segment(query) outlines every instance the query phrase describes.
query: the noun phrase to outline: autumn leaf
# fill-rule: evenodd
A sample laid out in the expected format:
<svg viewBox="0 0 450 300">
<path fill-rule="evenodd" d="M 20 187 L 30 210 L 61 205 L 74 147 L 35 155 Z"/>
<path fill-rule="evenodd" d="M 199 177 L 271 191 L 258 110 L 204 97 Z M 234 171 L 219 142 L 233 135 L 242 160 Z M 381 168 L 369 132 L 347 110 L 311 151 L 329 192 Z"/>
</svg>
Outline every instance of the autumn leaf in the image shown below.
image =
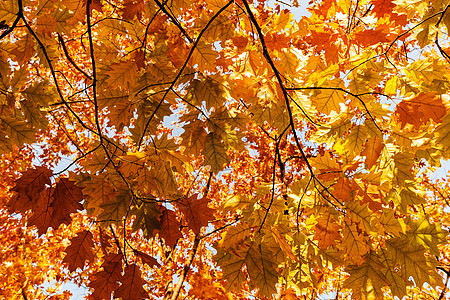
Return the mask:
<svg viewBox="0 0 450 300">
<path fill-rule="evenodd" d="M 209 221 L 213 220 L 214 218 L 212 209 L 208 207 L 209 199 L 205 198 L 198 199 L 198 195 L 194 195 L 185 198 L 183 202 L 179 202 L 177 206 L 184 215 L 186 221 L 189 228 L 191 228 L 195 234 L 199 234 L 202 227 L 207 226 Z"/>
<path fill-rule="evenodd" d="M 124 299 L 140 300 L 148 297 L 148 293 L 142 288 L 146 283 L 142 278 L 142 273 L 139 267 L 135 264 L 131 264 L 126 266 L 124 274 L 122 276 L 118 281 L 121 282 L 121 286 L 117 288 L 114 292 L 114 297 L 120 297 Z"/>
<path fill-rule="evenodd" d="M 382 140 L 375 136 L 376 137 L 370 137 L 366 142 L 364 146 L 364 150 L 360 153 L 366 157 L 365 161 L 365 165 L 366 165 L 368 169 L 375 165 L 381 153 L 383 146 Z"/>
<path fill-rule="evenodd" d="M 447 112 L 447 109 L 442 100 L 442 97 L 438 97 L 434 92 L 426 93 L 423 92 L 412 98 L 408 100 L 404 100 L 398 104 L 394 113 L 395 113 L 398 118 L 402 128 L 409 124 L 413 125 L 415 127 L 419 127 L 423 124 L 426 124 L 428 120 L 432 120 L 436 123 L 441 123 L 443 119 Z"/>
<path fill-rule="evenodd" d="M 142 229 L 143 233 L 146 238 L 150 238 L 154 236 L 153 235 L 154 230 L 158 230 L 161 229 L 161 225 L 160 218 L 161 212 L 155 204 L 151 203 L 145 203 L 138 207 L 134 207 L 130 212 L 131 214 L 136 216 L 132 228 L 133 232 L 137 230 Z"/>
<path fill-rule="evenodd" d="M 176 219 L 175 214 L 172 210 L 164 209 L 160 218 L 160 222 L 159 236 L 164 239 L 165 242 L 168 246 L 173 247 L 176 245 L 178 239 L 182 237 L 180 229 L 181 225 Z"/>
<path fill-rule="evenodd" d="M 57 181 L 54 189 L 52 195 L 53 200 L 50 206 L 53 210 L 52 219 L 55 228 L 59 227 L 60 224 L 69 224 L 71 220 L 69 214 L 74 213 L 83 208 L 80 202 L 83 200 L 82 188 L 75 186 L 74 182 L 66 178 L 59 178 Z"/>
<path fill-rule="evenodd" d="M 101 266 L 104 270 L 95 273 L 93 280 L 89 282 L 88 286 L 94 290 L 90 298 L 95 299 L 111 299 L 111 293 L 119 287 L 119 282 L 122 277 L 122 269 L 123 271 L 122 262 L 123 258 L 122 254 L 108 254 L 105 258 L 105 260 Z"/>
<path fill-rule="evenodd" d="M 212 173 L 217 173 L 223 169 L 225 164 L 229 163 L 229 158 L 223 145 L 218 135 L 213 133 L 209 133 L 206 138 L 204 154 L 205 156 L 205 164 L 211 166 Z"/>
<path fill-rule="evenodd" d="M 390 282 L 386 279 L 383 271 L 385 267 L 380 260 L 379 256 L 371 251 L 364 256 L 365 263 L 358 265 L 351 265 L 346 268 L 346 272 L 350 273 L 350 277 L 344 281 L 344 288 L 352 288 L 353 292 L 353 296 L 357 299 L 379 299 L 379 297 L 383 297 L 383 293 L 382 288 L 390 284 Z"/>
<path fill-rule="evenodd" d="M 74 272 L 78 268 L 83 269 L 86 261 L 93 262 L 94 258 L 94 254 L 93 250 L 94 246 L 92 233 L 86 230 L 77 234 L 77 236 L 71 239 L 71 244 L 64 250 L 67 254 L 64 258 L 63 262 L 68 264 L 69 271 Z"/>
<path fill-rule="evenodd" d="M 233 289 L 238 289 L 245 280 L 242 273 L 242 268 L 245 266 L 253 284 L 259 287 L 261 295 L 269 296 L 276 291 L 275 288 L 276 278 L 278 277 L 276 269 L 276 264 L 272 261 L 271 252 L 267 247 L 258 243 L 258 241 L 251 241 L 247 239 L 245 242 L 239 245 L 231 251 L 225 252 L 222 250 L 216 255 L 218 264 L 221 266 L 224 272 L 224 276 L 227 280 L 227 287 Z"/>
<path fill-rule="evenodd" d="M 50 177 L 54 176 L 51 170 L 45 167 L 36 166 L 35 168 L 26 170 L 19 179 L 16 179 L 14 187 L 10 190 L 16 192 L 16 196 L 9 201 L 8 206 L 12 211 L 17 212 L 25 212 L 29 209 L 32 209 L 35 205 L 37 196 L 43 191 L 51 184 Z"/>
<path fill-rule="evenodd" d="M 133 251 L 133 252 L 136 256 L 140 258 L 142 262 L 143 263 L 147 264 L 150 267 L 152 267 L 156 265 L 159 265 L 156 259 L 140 251 L 136 250 Z"/>
<path fill-rule="evenodd" d="M 140 1 L 66 0 L 57 1 L 5 0 L 0 3 L 0 289 L 4 299 L 69 299 L 71 291 L 61 288 L 75 284 L 89 287 L 81 297 L 96 299 L 140 299 L 152 296 L 165 300 L 187 298 L 315 299 L 328 293 L 341 299 L 445 298 L 445 258 L 449 256 L 447 227 L 450 222 L 448 203 L 449 180 L 444 175 L 450 155 L 450 110 L 448 59 L 450 13 L 446 2 L 421 0 L 311 1 L 298 9 L 298 2 L 203 0 Z"/>
<path fill-rule="evenodd" d="M 336 245 L 336 240 L 341 240 L 341 235 L 340 237 L 339 231 L 341 228 L 334 218 L 331 214 L 326 214 L 318 218 L 315 227 L 316 232 L 315 233 L 315 237 L 318 241 L 318 246 L 325 250 L 328 246 Z"/>
</svg>

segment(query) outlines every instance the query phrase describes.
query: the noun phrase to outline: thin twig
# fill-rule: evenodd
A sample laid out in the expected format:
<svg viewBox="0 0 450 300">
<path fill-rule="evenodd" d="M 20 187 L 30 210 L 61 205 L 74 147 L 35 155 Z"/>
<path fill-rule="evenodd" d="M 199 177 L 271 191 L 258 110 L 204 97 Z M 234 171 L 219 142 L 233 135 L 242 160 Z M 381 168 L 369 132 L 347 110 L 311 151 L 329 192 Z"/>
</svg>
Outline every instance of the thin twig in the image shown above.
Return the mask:
<svg viewBox="0 0 450 300">
<path fill-rule="evenodd" d="M 178 72 L 176 76 L 168 88 L 152 114 L 149 118 L 145 126 L 142 134 L 138 142 L 137 146 L 138 152 L 140 148 L 146 132 L 151 121 L 162 104 L 166 98 L 166 97 L 175 85 L 185 68 L 186 68 L 189 61 L 201 38 L 206 31 L 214 20 L 227 8 L 234 2 L 234 0 L 230 0 L 227 4 L 220 9 L 208 22 L 204 28 L 203 28 L 195 42 L 191 48 L 189 53 L 183 65 Z"/>
</svg>

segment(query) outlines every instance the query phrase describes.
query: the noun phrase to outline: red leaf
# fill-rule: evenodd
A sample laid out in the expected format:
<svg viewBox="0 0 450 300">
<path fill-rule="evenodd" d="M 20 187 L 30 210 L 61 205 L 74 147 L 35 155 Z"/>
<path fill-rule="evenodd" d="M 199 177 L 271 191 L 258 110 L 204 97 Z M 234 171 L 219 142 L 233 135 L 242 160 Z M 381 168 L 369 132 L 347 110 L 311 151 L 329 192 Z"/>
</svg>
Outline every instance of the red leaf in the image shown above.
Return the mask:
<svg viewBox="0 0 450 300">
<path fill-rule="evenodd" d="M 99 12 L 102 12 L 102 7 L 101 0 L 84 0 L 84 5 L 83 5 L 85 8 L 88 2 L 90 3 L 90 13 L 92 16 L 92 10 L 95 9 Z"/>
<path fill-rule="evenodd" d="M 178 207 L 183 214 L 187 223 L 188 227 L 192 229 L 195 234 L 200 233 L 200 229 L 204 226 L 207 226 L 209 221 L 214 218 L 213 213 L 215 211 L 207 206 L 209 202 L 207 198 L 198 199 L 196 194 L 192 196 L 187 198 L 185 198 L 183 202 L 178 203 Z"/>
<path fill-rule="evenodd" d="M 51 189 L 47 189 L 34 196 L 35 202 L 32 209 L 32 214 L 28 220 L 28 225 L 31 226 L 36 225 L 39 235 L 45 234 L 48 228 L 54 226 L 53 221 L 53 214 L 54 212 L 52 206 L 51 208 L 51 203 L 53 199 L 51 195 Z"/>
<path fill-rule="evenodd" d="M 166 244 L 172 247 L 176 245 L 178 239 L 182 237 L 180 230 L 181 225 L 176 219 L 175 213 L 172 211 L 167 209 L 163 209 L 161 217 L 161 228 L 159 232 L 160 237 L 164 239 Z"/>
<path fill-rule="evenodd" d="M 134 254 L 141 259 L 142 263 L 144 263 L 151 267 L 158 264 L 159 265 L 156 259 L 140 251 L 136 250 L 133 250 Z"/>
<path fill-rule="evenodd" d="M 93 247 L 94 247 L 92 232 L 86 230 L 77 234 L 77 236 L 71 239 L 71 244 L 64 250 L 67 254 L 62 262 L 68 264 L 69 271 L 73 272 L 78 268 L 84 269 L 83 268 L 86 260 L 93 261 L 94 257 Z"/>
<path fill-rule="evenodd" d="M 139 300 L 148 298 L 148 294 L 143 287 L 146 283 L 142 278 L 142 274 L 140 268 L 136 264 L 132 264 L 127 266 L 124 274 L 120 280 L 122 284 L 120 287 L 115 290 L 114 294 L 114 298 L 120 298 L 130 300 Z"/>
<path fill-rule="evenodd" d="M 39 166 L 33 169 L 27 169 L 20 178 L 15 181 L 15 186 L 10 190 L 18 193 L 8 202 L 8 207 L 11 211 L 16 212 L 22 213 L 28 210 L 33 208 L 36 204 L 38 200 L 36 196 L 46 188 L 46 186 L 51 184 L 50 177 L 53 175 L 51 170 L 45 167 Z"/>
<path fill-rule="evenodd" d="M 136 15 L 140 20 L 142 13 L 145 8 L 145 3 L 142 1 L 138 1 L 134 2 L 130 0 L 128 0 L 124 3 L 124 7 L 118 11 L 122 12 L 122 17 L 125 19 L 129 20 L 133 20 Z"/>
<path fill-rule="evenodd" d="M 111 295 L 113 291 L 120 287 L 118 282 L 121 278 L 122 268 L 122 261 L 123 257 L 122 254 L 110 254 L 105 258 L 105 262 L 102 264 L 103 270 L 95 274 L 95 278 L 87 285 L 95 290 L 91 295 L 90 298 L 95 300 L 106 299 L 111 299 Z"/>
<path fill-rule="evenodd" d="M 83 209 L 82 205 L 80 203 L 83 199 L 82 188 L 77 186 L 73 182 L 66 178 L 60 178 L 56 184 L 56 186 L 52 195 L 54 199 L 50 206 L 54 209 L 52 216 L 54 225 L 53 228 L 58 228 L 61 223 L 68 224 L 71 222 L 70 214 L 76 212 Z"/>
<path fill-rule="evenodd" d="M 100 231 L 100 244 L 104 254 L 108 253 L 107 252 L 107 248 L 111 246 L 109 239 L 111 238 L 109 234 L 106 232 L 100 227 L 99 229 Z"/>
</svg>

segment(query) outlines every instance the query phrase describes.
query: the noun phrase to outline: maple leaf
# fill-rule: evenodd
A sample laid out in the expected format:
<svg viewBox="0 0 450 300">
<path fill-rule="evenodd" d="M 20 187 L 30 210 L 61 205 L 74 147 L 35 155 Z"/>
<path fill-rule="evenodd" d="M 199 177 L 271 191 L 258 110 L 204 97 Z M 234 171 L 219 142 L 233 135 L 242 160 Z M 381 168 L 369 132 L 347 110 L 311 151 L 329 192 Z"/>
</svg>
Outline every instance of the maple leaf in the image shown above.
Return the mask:
<svg viewBox="0 0 450 300">
<path fill-rule="evenodd" d="M 147 298 L 148 294 L 143 287 L 146 283 L 142 278 L 142 273 L 139 267 L 135 264 L 131 264 L 125 267 L 125 272 L 119 280 L 121 282 L 121 286 L 117 288 L 114 292 L 114 297 L 125 299 L 135 300 L 139 300 Z"/>
<path fill-rule="evenodd" d="M 359 265 L 364 262 L 364 255 L 370 250 L 368 245 L 364 242 L 364 238 L 357 230 L 355 224 L 350 224 L 344 223 L 347 225 L 343 227 L 342 234 L 343 232 L 342 244 L 345 248 L 346 253 L 348 254 L 348 258 L 355 262 Z"/>
<path fill-rule="evenodd" d="M 259 287 L 261 295 L 268 296 L 276 292 L 275 284 L 278 280 L 278 273 L 276 270 L 276 265 L 272 260 L 272 252 L 263 244 L 261 244 L 257 241 L 251 241 L 247 239 L 245 242 L 239 245 L 231 251 L 224 251 L 220 248 L 216 256 L 216 260 L 223 270 L 224 276 L 227 280 L 227 287 L 234 290 L 240 288 L 240 286 L 245 280 L 242 271 L 244 264 L 247 268 L 247 271 L 253 284 Z"/>
<path fill-rule="evenodd" d="M 384 271 L 385 267 L 380 260 L 380 257 L 372 251 L 371 251 L 365 255 L 365 262 L 360 265 L 351 265 L 346 268 L 346 272 L 350 273 L 350 277 L 344 281 L 344 288 L 352 288 L 353 292 L 352 294 L 355 299 L 379 299 L 384 296 L 381 288 L 390 284 L 385 277 Z"/>
<path fill-rule="evenodd" d="M 177 206 L 184 215 L 186 221 L 189 228 L 191 228 L 195 234 L 199 234 L 202 227 L 207 226 L 209 221 L 210 221 L 214 218 L 213 214 L 214 210 L 208 207 L 209 200 L 206 198 L 197 199 L 198 195 L 192 195 L 192 196 L 184 198 L 182 202 L 177 203 Z"/>
<path fill-rule="evenodd" d="M 4 137 L 5 139 L 0 148 L 1 151 L 5 146 L 4 144 L 8 145 L 7 148 L 10 151 L 3 151 L 3 153 L 11 152 L 13 144 L 21 148 L 25 144 L 31 144 L 35 142 L 35 135 L 37 132 L 35 128 L 30 128 L 28 123 L 26 122 L 10 116 L 0 116 L 0 137 Z"/>
<path fill-rule="evenodd" d="M 436 273 L 435 268 L 437 264 L 434 258 L 428 256 L 424 256 L 425 248 L 421 245 L 412 242 L 407 238 L 402 236 L 401 238 L 394 238 L 386 241 L 387 250 L 384 251 L 384 255 L 392 262 L 390 264 L 400 266 L 396 263 L 400 262 L 401 268 L 399 275 L 403 278 L 404 282 L 408 282 L 410 277 L 413 277 L 415 282 L 422 287 L 425 282 L 432 284 L 440 280 L 440 276 Z"/>
<path fill-rule="evenodd" d="M 416 243 L 425 247 L 429 250 L 431 254 L 439 255 L 438 244 L 444 244 L 447 242 L 448 232 L 441 227 L 438 223 L 431 223 L 429 219 L 425 216 L 423 216 L 418 220 L 413 221 L 411 218 L 407 223 L 410 228 L 407 233 L 407 236 L 411 238 Z"/>
<path fill-rule="evenodd" d="M 52 202 L 53 202 L 52 193 L 51 189 L 47 189 L 34 196 L 36 200 L 33 200 L 37 202 L 35 202 L 32 209 L 32 215 L 29 217 L 28 222 L 31 226 L 35 225 L 38 229 L 38 234 L 45 234 L 49 227 L 58 228 L 59 224 L 55 224 L 54 219 L 53 221 L 54 210 L 51 206 Z"/>
<path fill-rule="evenodd" d="M 92 233 L 86 230 L 77 234 L 77 236 L 71 239 L 71 244 L 64 250 L 67 254 L 64 258 L 63 262 L 68 264 L 69 271 L 72 272 L 79 268 L 83 269 L 85 264 L 86 260 L 93 262 L 95 256 L 93 250 L 94 246 Z"/>
<path fill-rule="evenodd" d="M 129 0 L 124 3 L 124 7 L 120 10 L 122 13 L 122 17 L 126 19 L 131 20 L 136 16 L 141 19 L 143 8 L 144 10 L 144 3 L 140 1 L 133 1 Z"/>
<path fill-rule="evenodd" d="M 69 298 L 68 293 L 37 289 L 45 282 L 85 281 L 93 289 L 91 299 L 149 298 L 144 286 L 150 286 L 155 298 L 244 298 L 250 296 L 256 300 L 276 297 L 313 299 L 324 289 L 343 299 L 351 293 L 353 298 L 440 297 L 442 281 L 435 256 L 448 257 L 446 196 L 449 185 L 447 178 L 431 180 L 430 174 L 450 157 L 448 43 L 449 15 L 446 2 L 418 0 L 370 0 L 355 6 L 349 1 L 324 0 L 308 3 L 308 14 L 297 19 L 293 14 L 297 1 L 289 5 L 244 0 L 172 1 L 102 0 L 22 1 L 0 0 L 0 183 L 5 210 L 0 208 L 0 289 L 4 298 Z M 38 165 L 55 166 L 55 174 L 69 172 L 69 178 L 52 178 L 52 171 Z M 101 266 L 94 264 L 97 257 L 105 260 Z M 67 157 L 73 163 L 60 165 Z M 276 285 L 286 280 L 286 288 Z M 103 227 L 111 224 L 109 234 Z"/>
<path fill-rule="evenodd" d="M 145 203 L 138 207 L 134 207 L 130 212 L 132 214 L 136 216 L 132 228 L 133 232 L 137 230 L 142 229 L 143 233 L 145 237 L 149 238 L 153 237 L 153 231 L 161 229 L 161 225 L 160 218 L 161 212 L 158 208 L 154 203 Z"/>
<path fill-rule="evenodd" d="M 376 163 L 380 155 L 383 148 L 383 143 L 381 139 L 375 136 L 376 137 L 370 137 L 366 142 L 364 145 L 364 150 L 360 154 L 366 156 L 365 164 L 368 170 L 369 169 L 373 167 Z"/>
</svg>

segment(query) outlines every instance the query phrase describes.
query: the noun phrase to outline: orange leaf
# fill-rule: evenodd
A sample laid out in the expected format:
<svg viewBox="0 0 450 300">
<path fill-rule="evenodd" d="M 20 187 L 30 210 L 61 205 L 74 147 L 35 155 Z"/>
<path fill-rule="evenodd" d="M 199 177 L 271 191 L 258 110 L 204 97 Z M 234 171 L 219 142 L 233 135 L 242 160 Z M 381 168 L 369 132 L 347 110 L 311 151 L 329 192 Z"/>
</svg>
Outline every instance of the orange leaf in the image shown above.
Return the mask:
<svg viewBox="0 0 450 300">
<path fill-rule="evenodd" d="M 314 237 L 318 240 L 318 244 L 320 248 L 325 249 L 329 246 L 335 246 L 336 240 L 340 240 L 341 238 L 339 231 L 341 227 L 336 221 L 332 215 L 327 213 L 317 219 L 317 223 L 315 226 L 315 233 Z"/>
<path fill-rule="evenodd" d="M 375 165 L 380 155 L 383 148 L 383 143 L 381 139 L 375 136 L 376 137 L 371 137 L 366 141 L 364 150 L 360 154 L 366 156 L 365 164 L 367 168 L 368 169 L 369 169 L 374 165 Z"/>
<path fill-rule="evenodd" d="M 69 179 L 65 178 L 60 178 L 57 182 L 54 191 L 52 195 L 53 200 L 50 206 L 53 208 L 53 212 L 52 217 L 53 220 L 52 225 L 53 228 L 58 228 L 60 224 L 69 224 L 71 221 L 70 214 L 76 212 L 83 209 L 82 205 L 80 203 L 83 199 L 82 188 L 75 185 L 73 181 L 69 181 Z"/>
<path fill-rule="evenodd" d="M 415 127 L 419 127 L 422 125 L 427 123 L 430 118 L 437 123 L 441 123 L 444 117 L 447 112 L 447 109 L 443 102 L 441 97 L 437 97 L 434 92 L 426 93 L 422 92 L 413 98 L 408 100 L 404 100 L 398 104 L 394 113 L 397 117 L 403 129 L 407 124 L 411 124 Z"/>
<path fill-rule="evenodd" d="M 45 167 L 39 166 L 33 169 L 27 169 L 20 178 L 15 181 L 15 186 L 10 190 L 18 193 L 9 201 L 8 206 L 11 211 L 22 213 L 32 208 L 37 201 L 36 196 L 37 195 L 46 188 L 46 186 L 51 184 L 50 178 L 52 175 L 52 171 Z"/>
</svg>

